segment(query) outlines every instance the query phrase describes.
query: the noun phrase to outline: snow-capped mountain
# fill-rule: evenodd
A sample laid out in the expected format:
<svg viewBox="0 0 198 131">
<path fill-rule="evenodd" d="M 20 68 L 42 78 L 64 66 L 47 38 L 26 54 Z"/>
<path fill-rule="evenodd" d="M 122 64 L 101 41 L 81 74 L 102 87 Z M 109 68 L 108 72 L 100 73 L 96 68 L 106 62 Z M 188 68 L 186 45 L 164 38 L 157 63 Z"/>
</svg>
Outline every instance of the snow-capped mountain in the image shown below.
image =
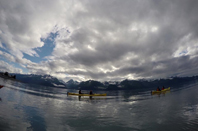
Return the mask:
<svg viewBox="0 0 198 131">
<path fill-rule="evenodd" d="M 65 84 L 56 78 L 52 76 L 48 75 L 36 75 L 32 74 L 28 75 L 21 74 L 17 74 L 16 76 L 16 80 L 17 79 L 22 82 L 26 83 L 37 84 L 46 86 L 61 87 L 65 87 Z"/>
</svg>

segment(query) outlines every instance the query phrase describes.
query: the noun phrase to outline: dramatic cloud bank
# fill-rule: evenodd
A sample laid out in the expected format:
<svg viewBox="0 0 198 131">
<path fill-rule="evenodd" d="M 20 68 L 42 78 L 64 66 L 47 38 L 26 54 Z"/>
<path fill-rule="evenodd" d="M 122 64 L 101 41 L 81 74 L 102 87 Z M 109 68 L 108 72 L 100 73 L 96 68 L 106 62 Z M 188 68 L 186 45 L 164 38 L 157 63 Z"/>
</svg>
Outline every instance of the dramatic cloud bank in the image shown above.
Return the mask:
<svg viewBox="0 0 198 131">
<path fill-rule="evenodd" d="M 81 1 L 75 0 L 68 1 L 64 0 L 58 0 L 54 1 L 50 0 L 35 1 L 25 0 L 0 0 L 0 55 L 1 71 L 9 71 L 19 73 L 49 74 L 65 80 L 71 79 L 82 80 L 94 79 L 95 80 L 117 80 L 128 79 L 151 78 L 162 78 L 172 76 L 189 76 L 198 74 L 198 19 L 197 15 L 198 9 L 198 1 L 194 0 L 138 0 L 127 0 L 123 1 L 113 0 L 85 0 Z"/>
</svg>

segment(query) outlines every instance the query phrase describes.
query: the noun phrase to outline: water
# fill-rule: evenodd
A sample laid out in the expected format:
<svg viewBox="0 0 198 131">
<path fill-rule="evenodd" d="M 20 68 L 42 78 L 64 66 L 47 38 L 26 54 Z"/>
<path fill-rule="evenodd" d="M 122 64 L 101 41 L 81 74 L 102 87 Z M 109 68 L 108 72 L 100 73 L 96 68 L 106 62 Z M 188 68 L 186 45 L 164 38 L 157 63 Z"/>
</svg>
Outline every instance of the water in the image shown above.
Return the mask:
<svg viewBox="0 0 198 131">
<path fill-rule="evenodd" d="M 75 90 L 69 90 L 61 88 L 56 88 L 30 85 L 22 83 L 6 80 L 0 78 L 0 84 L 6 85 L 0 91 L 0 131 L 55 131 L 110 131 L 159 131 L 183 131 L 187 130 L 191 131 L 198 130 L 198 84 L 193 84 L 180 87 L 172 87 L 170 92 L 159 95 L 151 95 L 149 91 L 99 91 L 95 93 L 107 93 L 108 96 L 104 97 L 93 97 L 93 99 L 89 99 L 89 97 L 81 97 L 81 99 L 76 96 L 67 96 L 67 92 L 78 92 Z"/>
</svg>

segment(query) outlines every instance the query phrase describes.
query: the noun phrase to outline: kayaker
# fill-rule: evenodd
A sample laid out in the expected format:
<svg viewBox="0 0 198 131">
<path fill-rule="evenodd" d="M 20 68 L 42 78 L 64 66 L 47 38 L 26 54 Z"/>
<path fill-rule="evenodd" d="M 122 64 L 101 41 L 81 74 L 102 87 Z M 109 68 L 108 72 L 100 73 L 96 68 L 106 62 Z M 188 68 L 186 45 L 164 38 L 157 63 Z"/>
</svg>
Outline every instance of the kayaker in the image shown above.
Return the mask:
<svg viewBox="0 0 198 131">
<path fill-rule="evenodd" d="M 157 91 L 161 91 L 159 87 L 158 86 Z"/>
<path fill-rule="evenodd" d="M 93 93 L 91 89 L 89 94 L 92 95 Z"/>
<path fill-rule="evenodd" d="M 81 91 L 82 90 L 79 90 L 79 94 L 82 94 Z"/>
<path fill-rule="evenodd" d="M 163 85 L 162 90 L 164 90 L 165 89 Z"/>
<path fill-rule="evenodd" d="M 91 89 L 89 94 L 92 95 L 93 93 Z M 92 97 L 92 96 L 89 97 L 91 101 Z"/>
</svg>

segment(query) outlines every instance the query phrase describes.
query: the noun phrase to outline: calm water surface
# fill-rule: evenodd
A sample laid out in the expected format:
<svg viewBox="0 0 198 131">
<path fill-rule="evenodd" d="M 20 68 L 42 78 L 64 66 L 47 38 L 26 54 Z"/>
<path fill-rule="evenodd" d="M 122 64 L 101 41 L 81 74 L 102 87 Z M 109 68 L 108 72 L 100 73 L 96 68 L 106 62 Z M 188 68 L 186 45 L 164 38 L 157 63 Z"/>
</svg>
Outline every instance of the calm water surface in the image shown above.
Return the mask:
<svg viewBox="0 0 198 131">
<path fill-rule="evenodd" d="M 158 95 L 151 95 L 149 91 L 99 91 L 94 93 L 107 93 L 108 96 L 104 97 L 94 97 L 91 99 L 88 97 L 67 96 L 67 92 L 78 92 L 75 90 L 69 90 L 61 88 L 56 88 L 32 85 L 6 80 L 0 78 L 0 84 L 6 85 L 0 91 L 0 131 L 74 131 L 139 131 L 178 131 L 187 130 L 191 131 L 198 130 L 198 84 L 193 84 L 180 87 L 172 87 L 169 93 Z"/>
</svg>

